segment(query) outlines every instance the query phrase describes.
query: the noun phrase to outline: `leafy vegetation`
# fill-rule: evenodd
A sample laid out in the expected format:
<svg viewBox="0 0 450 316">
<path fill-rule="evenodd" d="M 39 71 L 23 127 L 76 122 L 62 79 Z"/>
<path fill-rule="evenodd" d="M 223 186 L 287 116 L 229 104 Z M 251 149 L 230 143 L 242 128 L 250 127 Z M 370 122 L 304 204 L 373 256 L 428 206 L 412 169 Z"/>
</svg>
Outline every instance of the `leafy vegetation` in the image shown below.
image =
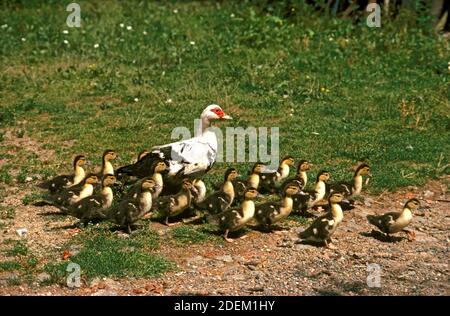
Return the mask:
<svg viewBox="0 0 450 316">
<path fill-rule="evenodd" d="M 22 5 L 18 11 L 5 10 L 0 13 L 3 22 L 0 63 L 3 69 L 1 92 L 2 124 L 11 126 L 26 118 L 26 131 L 55 152 L 58 166 L 69 166 L 74 153 L 86 153 L 94 163 L 100 163 L 101 152 L 108 147 L 117 149 L 124 161 L 132 159 L 139 150 L 170 141 L 171 129 L 181 125 L 190 127 L 205 105 L 216 101 L 234 116 L 234 126 L 279 126 L 281 134 L 280 153 L 310 159 L 320 168 L 325 167 L 332 172 L 335 179 L 350 178 L 350 166 L 363 157 L 373 166 L 374 178 L 371 187 L 375 191 L 422 183 L 427 179 L 448 172 L 449 133 L 447 43 L 430 31 L 426 24 L 416 25 L 403 13 L 394 22 L 386 21 L 381 28 L 368 28 L 364 23 L 320 17 L 309 6 L 302 7 L 299 14 L 289 18 L 277 16 L 277 7 L 272 4 L 271 15 L 247 2 L 171 2 L 166 4 L 131 1 L 92 4 L 81 0 L 82 27 L 70 28 L 65 25 L 67 13 L 60 3 Z M 1 171 L 2 182 L 11 181 L 7 171 Z M 13 159 L 19 166 L 26 163 L 20 155 Z M 38 162 L 31 171 L 39 173 L 43 166 Z M 76 139 L 69 149 L 60 144 Z M 404 111 L 407 107 L 414 103 L 414 111 Z M 212 176 L 223 168 L 218 164 Z M 246 170 L 249 164 L 240 164 L 240 169 Z"/>
<path fill-rule="evenodd" d="M 193 131 L 194 121 L 207 104 L 218 103 L 235 119 L 226 126 L 280 127 L 280 155 L 292 154 L 296 159 L 307 159 L 315 163 L 310 178 L 321 169 L 327 169 L 335 180 L 350 179 L 354 162 L 364 159 L 371 165 L 373 176 L 368 189 L 373 193 L 411 185 L 420 185 L 429 179 L 449 173 L 450 105 L 448 95 L 448 42 L 433 32 L 426 20 L 411 19 L 408 12 L 400 12 L 395 21 L 383 20 L 382 28 L 368 28 L 364 20 L 330 18 L 302 4 L 295 15 L 286 17 L 274 1 L 268 10 L 249 1 L 168 1 L 164 2 L 130 1 L 80 1 L 82 23 L 80 28 L 69 28 L 65 23 L 68 13 L 63 3 L 55 1 L 17 1 L 1 5 L 0 18 L 0 83 L 0 134 L 1 186 L 26 182 L 26 176 L 46 178 L 70 169 L 74 154 L 84 153 L 94 165 L 100 165 L 103 149 L 113 148 L 120 154 L 122 165 L 132 160 L 140 150 L 171 141 L 172 129 L 183 125 Z M 173 268 L 173 264 L 153 252 L 158 246 L 158 235 L 144 229 L 125 239 L 112 234 L 108 225 L 86 228 L 78 239 L 71 240 L 83 248 L 69 260 L 79 264 L 86 276 L 153 276 Z M 182 226 L 172 229 L 171 236 L 179 244 L 200 243 L 217 239 L 207 224 L 195 227 Z M 217 163 L 205 178 L 208 185 L 221 181 L 223 170 L 233 164 L 244 176 L 251 163 Z M 59 282 L 66 274 L 67 262 L 53 262 L 43 268 L 51 275 L 51 282 Z M 25 244 L 17 241 L 6 255 L 31 257 Z M 32 149 L 12 144 L 10 137 L 22 139 L 29 137 L 40 145 Z M 19 269 L 14 260 L 0 263 L 0 270 Z M 1 208 L 0 219 L 14 218 L 14 211 Z M 23 198 L 24 205 L 35 201 L 39 196 L 33 192 Z M 37 263 L 31 259 L 20 266 L 36 267 Z M 304 224 L 304 217 L 294 216 L 294 220 Z M 42 150 L 52 150 L 48 157 Z"/>
</svg>

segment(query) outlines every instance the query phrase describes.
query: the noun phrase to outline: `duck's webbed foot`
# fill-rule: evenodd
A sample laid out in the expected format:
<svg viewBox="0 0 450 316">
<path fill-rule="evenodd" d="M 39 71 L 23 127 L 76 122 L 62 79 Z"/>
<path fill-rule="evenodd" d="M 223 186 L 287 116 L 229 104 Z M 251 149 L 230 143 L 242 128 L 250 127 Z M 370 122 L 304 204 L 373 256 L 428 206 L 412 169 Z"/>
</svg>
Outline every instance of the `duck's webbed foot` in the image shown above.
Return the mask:
<svg viewBox="0 0 450 316">
<path fill-rule="evenodd" d="M 416 233 L 414 231 L 404 230 L 403 231 L 407 234 L 408 240 L 409 241 L 414 241 L 416 238 Z"/>
</svg>

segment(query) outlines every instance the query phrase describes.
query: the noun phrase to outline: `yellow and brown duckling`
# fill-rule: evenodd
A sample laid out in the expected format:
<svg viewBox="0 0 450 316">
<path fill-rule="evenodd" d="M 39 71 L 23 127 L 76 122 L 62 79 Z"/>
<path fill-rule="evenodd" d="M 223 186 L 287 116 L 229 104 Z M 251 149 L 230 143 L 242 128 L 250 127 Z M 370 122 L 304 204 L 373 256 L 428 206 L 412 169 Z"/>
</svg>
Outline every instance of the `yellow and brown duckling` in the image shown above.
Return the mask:
<svg viewBox="0 0 450 316">
<path fill-rule="evenodd" d="M 79 218 L 81 223 L 86 224 L 91 221 L 100 220 L 107 218 L 106 210 L 112 205 L 113 199 L 113 192 L 111 186 L 115 184 L 116 179 L 113 174 L 107 174 L 103 176 L 102 183 L 102 188 L 101 193 L 90 196 L 83 198 L 63 211 L 67 214 Z"/>
<path fill-rule="evenodd" d="M 346 182 L 340 182 L 330 185 L 330 191 L 336 191 L 343 192 L 346 197 L 349 197 L 354 195 L 358 195 L 361 193 L 363 186 L 363 176 L 371 177 L 370 167 L 366 164 L 362 162 L 357 168 L 354 174 L 352 181 Z"/>
<path fill-rule="evenodd" d="M 343 219 L 343 212 L 340 204 L 344 197 L 344 195 L 340 192 L 333 192 L 329 197 L 329 211 L 324 215 L 317 218 L 307 229 L 300 233 L 300 238 L 303 240 L 313 242 L 322 243 L 328 248 L 336 248 L 332 244 L 331 238 L 335 231 L 337 227 Z"/>
<path fill-rule="evenodd" d="M 108 149 L 109 150 L 105 150 L 102 156 L 102 164 L 101 171 L 98 177 L 102 177 L 109 174 L 114 176 L 114 168 L 111 161 L 117 158 L 117 154 L 115 151 Z"/>
<path fill-rule="evenodd" d="M 235 190 L 233 185 L 233 181 L 238 177 L 238 171 L 234 168 L 230 168 L 226 170 L 224 177 L 224 182 L 220 190 L 213 193 L 206 198 L 203 202 L 194 204 L 199 210 L 206 210 L 210 214 L 216 214 L 224 211 L 230 207 L 233 202 L 235 195 Z"/>
<path fill-rule="evenodd" d="M 94 174 L 90 174 L 80 183 L 76 185 L 62 190 L 56 194 L 50 197 L 51 202 L 49 203 L 58 206 L 66 206 L 71 205 L 75 203 L 84 198 L 91 196 L 94 192 L 94 187 L 98 182 L 98 177 Z"/>
<path fill-rule="evenodd" d="M 86 162 L 86 157 L 83 155 L 77 155 L 74 159 L 73 163 L 73 167 L 74 173 L 71 175 L 60 175 L 55 177 L 50 180 L 46 181 L 39 186 L 42 188 L 44 188 L 49 190 L 51 194 L 53 194 L 65 188 L 76 185 L 80 183 L 84 180 L 86 175 L 83 167 Z"/>
<path fill-rule="evenodd" d="M 370 224 L 375 226 L 389 238 L 391 237 L 390 235 L 402 231 L 407 233 L 408 239 L 413 240 L 415 237 L 415 233 L 405 230 L 405 229 L 411 222 L 413 218 L 413 211 L 420 208 L 420 201 L 415 198 L 412 199 L 408 200 L 404 206 L 402 211 L 398 212 L 389 212 L 382 215 L 368 215 L 367 218 Z"/>
<path fill-rule="evenodd" d="M 306 160 L 300 160 L 299 165 L 298 163 L 297 171 L 295 177 L 289 178 L 285 180 L 282 184 L 279 191 L 283 192 L 285 186 L 293 181 L 297 181 L 298 185 L 302 191 L 306 186 L 308 181 L 308 178 L 307 171 L 311 170 L 312 164 Z"/>
<path fill-rule="evenodd" d="M 183 179 L 182 184 L 182 188 L 177 194 L 168 196 L 163 196 L 159 197 L 157 201 L 155 206 L 159 212 L 165 219 L 164 223 L 168 226 L 174 225 L 169 223 L 169 218 L 179 215 L 191 206 L 194 188 L 191 179 Z"/>
<path fill-rule="evenodd" d="M 294 166 L 295 162 L 293 156 L 285 156 L 281 161 L 277 170 L 278 171 L 263 171 L 260 175 L 261 183 L 260 181 L 260 186 L 258 190 L 261 193 L 273 193 L 277 191 L 277 184 L 288 177 L 290 172 L 290 167 Z"/>
<path fill-rule="evenodd" d="M 260 186 L 261 180 L 260 176 L 263 171 L 265 167 L 263 163 L 259 162 L 258 162 L 253 165 L 253 166 L 250 172 L 249 176 L 247 180 L 247 187 L 249 188 L 253 188 L 257 190 Z"/>
<path fill-rule="evenodd" d="M 284 219 L 288 217 L 291 212 L 293 208 L 293 202 L 292 195 L 296 194 L 301 190 L 296 182 L 292 182 L 286 185 L 282 194 L 282 197 L 280 201 L 268 202 L 258 205 L 256 205 L 255 218 L 257 222 L 261 227 L 267 231 L 270 231 L 271 225 Z"/>
<path fill-rule="evenodd" d="M 293 196 L 293 208 L 295 212 L 305 213 L 307 209 L 312 207 L 316 205 L 317 203 L 325 198 L 327 194 L 327 190 L 326 183 L 330 179 L 330 175 L 328 171 L 323 170 L 318 173 L 315 185 L 313 190 L 309 190 L 301 191 Z"/>
<path fill-rule="evenodd" d="M 143 179 L 140 182 L 139 190 L 123 199 L 117 207 L 110 210 L 108 217 L 111 221 L 117 224 L 122 228 L 126 229 L 127 233 L 131 233 L 131 226 L 145 215 L 151 211 L 152 205 L 152 195 L 157 186 L 156 182 L 152 178 L 148 177 Z"/>
<path fill-rule="evenodd" d="M 220 230 L 224 232 L 224 239 L 228 242 L 233 242 L 233 240 L 228 237 L 229 232 L 237 231 L 244 227 L 253 217 L 255 213 L 255 206 L 254 201 L 258 195 L 258 191 L 254 188 L 250 188 L 245 191 L 244 200 L 240 208 L 229 209 L 225 211 L 218 214 L 209 216 L 208 219 L 209 222 L 218 225 Z"/>
</svg>

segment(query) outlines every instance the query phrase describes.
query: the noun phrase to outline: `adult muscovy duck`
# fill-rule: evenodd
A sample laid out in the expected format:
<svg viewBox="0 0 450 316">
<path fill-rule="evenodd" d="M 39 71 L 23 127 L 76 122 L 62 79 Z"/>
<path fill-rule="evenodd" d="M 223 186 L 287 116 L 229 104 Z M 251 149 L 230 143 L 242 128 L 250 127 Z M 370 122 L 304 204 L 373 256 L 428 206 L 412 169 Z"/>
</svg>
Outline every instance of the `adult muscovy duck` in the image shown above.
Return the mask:
<svg viewBox="0 0 450 316">
<path fill-rule="evenodd" d="M 207 172 L 213 165 L 217 156 L 218 144 L 215 132 L 209 128 L 212 122 L 220 120 L 231 120 L 232 118 L 224 112 L 219 105 L 213 104 L 206 107 L 203 111 L 200 117 L 201 121 L 196 137 L 160 146 L 153 147 L 150 153 L 146 155 L 136 163 L 119 168 L 116 173 L 119 180 L 125 175 L 142 178 L 150 175 L 151 166 L 156 159 L 163 159 L 166 163 L 168 167 L 168 171 L 164 176 L 164 182 L 163 195 L 176 193 L 180 189 L 183 178 L 188 177 L 196 177 Z"/>
</svg>

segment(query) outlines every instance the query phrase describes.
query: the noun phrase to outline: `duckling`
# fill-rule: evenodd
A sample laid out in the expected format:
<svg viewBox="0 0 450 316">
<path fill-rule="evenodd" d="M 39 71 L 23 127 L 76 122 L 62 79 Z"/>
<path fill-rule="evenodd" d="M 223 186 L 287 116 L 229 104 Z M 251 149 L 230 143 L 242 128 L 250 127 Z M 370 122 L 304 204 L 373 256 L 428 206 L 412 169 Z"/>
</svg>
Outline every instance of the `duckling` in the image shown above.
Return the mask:
<svg viewBox="0 0 450 316">
<path fill-rule="evenodd" d="M 281 161 L 277 171 L 263 171 L 260 176 L 261 181 L 259 191 L 261 193 L 272 193 L 276 192 L 276 184 L 288 177 L 290 172 L 290 167 L 294 166 L 294 160 L 292 156 L 285 156 Z"/>
<path fill-rule="evenodd" d="M 292 212 L 293 204 L 292 195 L 296 194 L 301 190 L 296 182 L 291 183 L 286 185 L 284 189 L 282 199 L 279 201 L 271 202 L 267 202 L 256 206 L 255 216 L 254 216 L 259 225 L 261 225 L 266 231 L 270 231 L 271 225 L 284 219 Z"/>
<path fill-rule="evenodd" d="M 307 209 L 316 205 L 320 200 L 324 199 L 327 193 L 326 182 L 330 179 L 330 175 L 328 171 L 323 170 L 318 173 L 314 190 L 301 191 L 293 196 L 293 209 L 300 212 L 305 213 Z"/>
<path fill-rule="evenodd" d="M 103 176 L 102 183 L 102 188 L 101 193 L 83 198 L 78 201 L 69 207 L 63 210 L 67 214 L 79 218 L 81 223 L 86 224 L 91 221 L 106 219 L 107 216 L 106 211 L 112 204 L 113 200 L 113 192 L 111 186 L 115 183 L 116 179 L 113 174 L 107 174 Z"/>
<path fill-rule="evenodd" d="M 344 195 L 347 197 L 360 194 L 363 186 L 363 176 L 371 177 L 370 168 L 367 164 L 363 163 L 362 162 L 356 170 L 353 177 L 352 181 L 348 182 L 340 182 L 330 185 L 330 191 L 337 191 L 344 192 Z"/>
<path fill-rule="evenodd" d="M 294 180 L 298 181 L 298 183 L 300 186 L 300 190 L 302 190 L 306 187 L 308 179 L 307 172 L 311 168 L 312 164 L 306 160 L 300 160 L 300 161 L 297 168 L 297 172 L 295 176 L 296 177 L 286 179 L 282 184 L 280 187 L 282 193 L 283 192 L 286 185 L 290 183 Z"/>
<path fill-rule="evenodd" d="M 173 217 L 178 215 L 182 213 L 191 206 L 192 196 L 192 191 L 195 190 L 192 183 L 190 179 L 185 178 L 182 182 L 182 189 L 175 195 L 167 196 L 163 196 L 159 198 L 156 202 L 156 207 L 161 214 L 165 217 L 164 223 L 168 226 L 174 225 L 169 223 L 169 217 Z"/>
<path fill-rule="evenodd" d="M 255 188 L 250 188 L 246 190 L 241 208 L 230 209 L 215 215 L 212 215 L 207 218 L 208 222 L 218 224 L 221 231 L 224 231 L 224 239 L 228 242 L 233 242 L 233 240 L 228 237 L 229 232 L 236 231 L 244 227 L 247 223 L 247 222 L 253 218 L 255 212 L 255 208 L 254 199 L 258 196 L 258 192 Z"/>
<path fill-rule="evenodd" d="M 375 226 L 389 238 L 391 237 L 390 235 L 398 232 L 403 231 L 407 233 L 409 239 L 412 240 L 415 238 L 415 233 L 404 229 L 411 223 L 413 216 L 412 212 L 420 207 L 420 200 L 414 198 L 407 201 L 403 208 L 402 212 L 389 212 L 382 215 L 368 215 L 367 218 L 370 224 Z"/>
<path fill-rule="evenodd" d="M 152 164 L 149 169 L 149 177 L 155 181 L 155 187 L 152 191 L 152 198 L 155 202 L 163 190 L 164 183 L 162 174 L 166 169 L 167 167 L 163 159 L 156 159 Z M 137 183 L 128 191 L 127 196 L 134 194 L 140 190 L 142 180 L 138 180 L 137 178 L 133 179 L 127 178 L 130 184 L 132 180 Z M 122 177 L 122 181 L 125 179 Z M 121 183 L 124 184 L 124 182 Z"/>
<path fill-rule="evenodd" d="M 234 199 L 231 205 L 236 205 L 242 203 L 244 199 L 245 192 L 247 188 L 246 185 L 246 181 L 239 179 L 234 179 L 236 180 L 232 181 L 234 190 Z"/>
<path fill-rule="evenodd" d="M 330 211 L 324 215 L 317 218 L 307 229 L 300 233 L 300 238 L 307 241 L 318 242 L 324 243 L 326 247 L 331 249 L 336 248 L 330 244 L 332 243 L 331 237 L 334 233 L 337 227 L 343 219 L 343 212 L 341 207 L 339 203 L 343 200 L 344 196 L 341 192 L 333 192 L 328 198 Z"/>
<path fill-rule="evenodd" d="M 109 150 L 105 150 L 102 156 L 102 164 L 101 171 L 99 175 L 99 177 L 103 177 L 105 175 L 110 174 L 114 175 L 114 169 L 112 164 L 111 161 L 117 158 L 117 154 L 115 151 L 111 150 L 107 149 Z"/>
<path fill-rule="evenodd" d="M 84 198 L 88 197 L 92 195 L 94 191 L 94 185 L 98 183 L 98 179 L 97 175 L 91 174 L 82 182 L 77 185 L 71 187 L 63 190 L 57 194 L 50 197 L 51 202 L 48 203 L 57 206 L 66 206 L 71 205 L 79 201 Z"/>
<path fill-rule="evenodd" d="M 85 177 L 85 171 L 83 167 L 86 162 L 86 157 L 83 155 L 77 155 L 74 159 L 73 164 L 74 174 L 70 175 L 60 175 L 53 178 L 41 184 L 40 187 L 49 190 L 51 194 L 53 194 L 63 189 L 64 188 L 76 185 L 83 181 Z"/>
<path fill-rule="evenodd" d="M 220 190 L 215 192 L 210 195 L 201 203 L 196 203 L 195 205 L 198 209 L 205 210 L 211 214 L 216 214 L 224 211 L 229 208 L 233 201 L 235 196 L 235 192 L 233 184 L 233 180 L 235 180 L 238 175 L 236 168 L 230 168 L 226 170 L 224 177 L 224 182 Z"/>
<path fill-rule="evenodd" d="M 134 223 L 140 219 L 151 210 L 152 206 L 152 194 L 157 185 L 155 181 L 149 177 L 143 179 L 140 183 L 140 189 L 131 196 L 129 196 L 121 201 L 117 208 L 114 208 L 109 212 L 108 217 L 111 221 L 117 224 L 121 227 L 127 229 L 127 233 L 131 234 L 131 227 Z"/>
<path fill-rule="evenodd" d="M 140 151 L 138 154 L 136 162 L 140 161 L 142 159 L 147 155 L 149 154 L 149 151 L 144 149 L 145 150 Z"/>
<path fill-rule="evenodd" d="M 260 178 L 261 174 L 265 167 L 263 163 L 259 162 L 255 163 L 251 170 L 249 177 L 247 181 L 247 185 L 249 188 L 253 188 L 257 190 L 259 188 L 261 180 Z"/>
<path fill-rule="evenodd" d="M 193 187 L 196 189 L 192 192 L 194 193 L 193 199 L 193 203 L 196 204 L 204 202 L 204 201 L 206 197 L 206 193 L 207 189 L 206 190 L 206 185 L 203 180 L 199 179 L 194 179 L 195 180 L 192 180 Z"/>
</svg>

